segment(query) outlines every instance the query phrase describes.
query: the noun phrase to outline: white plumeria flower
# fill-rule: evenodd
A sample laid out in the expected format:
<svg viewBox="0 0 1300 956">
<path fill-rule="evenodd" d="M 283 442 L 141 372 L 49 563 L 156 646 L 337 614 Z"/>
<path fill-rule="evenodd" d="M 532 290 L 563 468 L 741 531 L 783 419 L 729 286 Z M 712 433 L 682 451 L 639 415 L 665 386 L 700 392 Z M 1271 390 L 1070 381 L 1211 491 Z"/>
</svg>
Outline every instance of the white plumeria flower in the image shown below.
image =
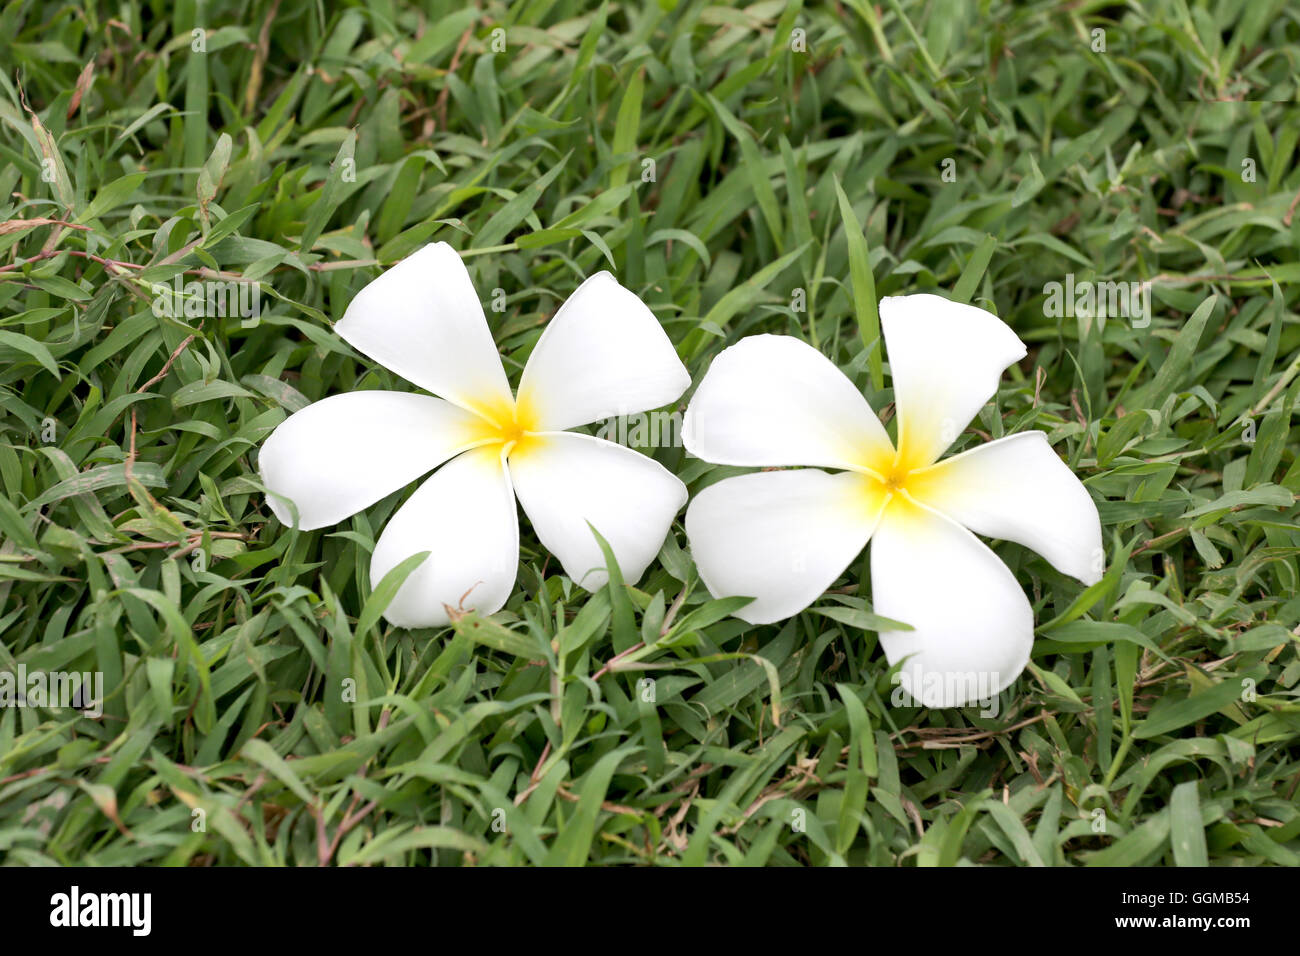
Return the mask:
<svg viewBox="0 0 1300 956">
<path fill-rule="evenodd" d="M 399 589 L 384 615 L 395 626 L 444 627 L 456 609 L 493 613 L 504 605 L 515 585 L 519 545 L 516 494 L 542 544 L 558 557 L 567 575 L 591 591 L 607 582 L 606 564 L 591 527 L 605 537 L 629 584 L 638 580 L 657 553 L 687 496 L 683 483 L 655 460 L 623 446 L 566 430 L 610 417 L 657 408 L 679 397 L 691 379 L 651 310 L 605 271 L 587 278 L 552 318 L 527 361 L 516 397 L 512 393 L 479 299 L 459 254 L 444 242 L 423 247 L 359 291 L 335 329 L 350 345 L 406 380 L 441 397 L 390 391 L 361 391 L 331 396 L 291 415 L 266 439 L 258 461 L 271 509 L 286 526 L 294 521 L 286 501 L 294 502 L 303 531 L 338 523 L 443 464 L 393 515 L 375 545 L 369 572 L 372 587 L 404 559 L 423 551 L 432 552 Z"/>
<path fill-rule="evenodd" d="M 940 461 L 940 457 L 994 393 L 1002 371 L 1026 355 L 1026 347 L 1005 323 L 983 310 L 929 294 L 883 298 L 879 311 L 893 382 L 898 424 L 898 449 L 860 392 L 827 357 L 798 339 L 776 335 L 752 335 L 717 356 L 688 406 L 683 433 L 686 449 L 705 461 L 732 466 L 815 466 L 796 470 L 760 472 L 724 479 L 697 493 L 687 511 L 686 531 L 701 578 L 712 595 L 754 597 L 736 616 L 754 624 L 778 621 L 805 609 L 831 585 L 870 541 L 874 611 L 914 627 L 879 634 L 890 665 L 905 659 L 899 681 L 912 698 L 930 706 L 958 706 L 1001 691 L 1019 675 L 1028 661 L 1033 638 L 1032 608 L 1008 567 L 975 534 L 1018 542 L 1040 553 L 1059 570 L 1091 585 L 1102 575 L 1099 511 L 1085 488 L 1037 430 L 1014 434 Z"/>
</svg>

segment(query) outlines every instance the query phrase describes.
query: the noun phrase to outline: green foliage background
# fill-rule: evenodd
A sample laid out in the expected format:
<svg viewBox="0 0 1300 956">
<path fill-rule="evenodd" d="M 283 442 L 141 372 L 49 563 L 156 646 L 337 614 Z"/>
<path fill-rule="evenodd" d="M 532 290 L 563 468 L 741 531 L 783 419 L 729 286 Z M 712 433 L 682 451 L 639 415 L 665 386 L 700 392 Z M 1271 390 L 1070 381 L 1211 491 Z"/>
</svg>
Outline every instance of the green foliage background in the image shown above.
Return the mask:
<svg viewBox="0 0 1300 956">
<path fill-rule="evenodd" d="M 102 670 L 110 693 L 101 720 L 43 708 L 0 708 L 0 855 L 9 864 L 955 864 L 1292 864 L 1300 863 L 1297 440 L 1292 418 L 1300 382 L 1297 62 L 1300 8 L 1281 0 L 1106 2 L 660 3 L 322 3 L 270 0 L 83 5 L 14 0 L 0 8 L 0 669 Z M 876 330 L 876 295 L 935 290 L 996 310 L 1031 347 L 961 441 L 1043 429 L 1098 499 L 1109 556 L 1106 578 L 1087 592 L 1017 545 L 995 545 L 1031 595 L 1039 628 L 1032 664 L 991 716 L 896 705 L 859 565 L 812 608 L 779 626 L 746 627 L 701 588 L 679 524 L 640 585 L 584 593 L 549 563 L 525 523 L 519 586 L 504 612 L 434 633 L 389 628 L 367 583 L 368 552 L 404 491 L 335 528 L 296 535 L 269 515 L 254 468 L 258 445 L 289 412 L 340 390 L 410 387 L 352 352 L 330 330 L 356 291 L 387 265 L 434 239 L 463 249 L 479 290 L 505 289 L 507 311 L 488 315 L 513 380 L 557 305 L 591 272 L 607 267 L 653 307 L 697 382 L 720 348 L 759 330 L 802 336 L 833 358 L 886 414 L 892 401 Z M 261 322 L 156 317 L 150 285 L 181 275 L 260 280 Z M 1065 277 L 1150 283 L 1151 324 L 1045 315 L 1044 286 Z M 664 448 L 648 450 L 696 490 L 730 473 Z M 653 704 L 636 686 L 655 677 Z"/>
</svg>

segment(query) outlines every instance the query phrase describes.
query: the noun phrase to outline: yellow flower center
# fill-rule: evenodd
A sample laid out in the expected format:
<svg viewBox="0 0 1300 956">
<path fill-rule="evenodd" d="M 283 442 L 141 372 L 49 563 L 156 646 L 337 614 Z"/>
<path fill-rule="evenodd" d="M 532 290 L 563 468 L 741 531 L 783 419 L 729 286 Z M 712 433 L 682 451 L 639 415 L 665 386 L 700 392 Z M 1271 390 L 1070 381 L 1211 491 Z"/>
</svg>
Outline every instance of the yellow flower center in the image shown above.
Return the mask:
<svg viewBox="0 0 1300 956">
<path fill-rule="evenodd" d="M 538 428 L 537 415 L 528 403 L 513 402 L 508 406 L 503 404 L 499 407 L 481 410 L 481 424 L 473 439 L 485 446 L 497 445 L 508 449 L 507 455 L 512 458 L 536 444 Z"/>
<path fill-rule="evenodd" d="M 907 480 L 912 471 L 901 462 L 901 456 L 896 458 L 887 470 L 881 474 L 887 489 L 892 492 L 901 492 L 906 490 Z"/>
<path fill-rule="evenodd" d="M 932 483 L 928 467 L 918 467 L 903 454 L 890 449 L 874 449 L 863 458 L 862 467 L 869 470 L 862 475 L 863 505 L 870 514 L 880 514 L 887 509 L 897 517 L 913 514 L 915 501 L 924 497 Z"/>
<path fill-rule="evenodd" d="M 500 428 L 499 432 L 501 437 L 502 442 L 508 444 L 513 443 L 517 444 L 521 440 L 529 433 L 521 426 L 516 422 L 512 422 Z"/>
<path fill-rule="evenodd" d="M 943 479 L 943 473 L 917 452 L 914 446 L 909 448 L 905 441 L 896 448 L 890 443 L 874 444 L 864 448 L 857 448 L 848 456 L 848 460 L 856 462 L 863 471 L 866 486 L 865 493 L 869 507 L 888 507 L 892 509 L 910 510 L 914 502 L 927 499 Z"/>
</svg>

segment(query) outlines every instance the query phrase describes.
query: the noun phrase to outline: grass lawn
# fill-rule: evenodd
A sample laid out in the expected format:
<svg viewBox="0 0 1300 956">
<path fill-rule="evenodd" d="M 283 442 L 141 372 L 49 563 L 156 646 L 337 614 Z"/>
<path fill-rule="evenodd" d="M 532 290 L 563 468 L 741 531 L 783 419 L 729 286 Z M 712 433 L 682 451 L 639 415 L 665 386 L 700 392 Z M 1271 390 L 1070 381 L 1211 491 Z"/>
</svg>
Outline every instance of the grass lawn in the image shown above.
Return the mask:
<svg viewBox="0 0 1300 956">
<path fill-rule="evenodd" d="M 1300 390 L 1300 9 L 1284 0 L 1157 0 L 1141 4 L 937 0 L 586 3 L 227 0 L 71 5 L 38 0 L 0 7 L 0 671 L 101 675 L 102 714 L 36 705 L 0 707 L 0 859 L 10 864 L 180 865 L 465 864 L 1300 865 L 1300 523 L 1300 432 L 1292 420 Z M 1107 573 L 1088 589 L 1018 544 L 993 543 L 1032 601 L 1037 635 L 1030 667 L 1006 692 L 980 706 L 930 711 L 903 699 L 879 645 L 865 553 L 811 608 L 775 625 L 747 626 L 702 587 L 679 519 L 637 586 L 577 587 L 522 521 L 519 580 L 504 610 L 432 631 L 389 626 L 367 571 L 376 537 L 414 485 L 334 527 L 295 533 L 267 509 L 256 465 L 259 446 L 290 412 L 340 391 L 414 387 L 350 349 L 332 330 L 355 294 L 384 269 L 434 240 L 462 250 L 512 384 L 556 307 L 590 274 L 606 268 L 653 309 L 697 385 L 718 351 L 755 332 L 799 336 L 845 371 L 886 419 L 893 410 L 877 297 L 933 291 L 995 311 L 1030 348 L 955 447 L 1030 429 L 1043 431 L 1099 504 Z M 697 491 L 740 470 L 689 457 L 671 428 L 691 392 L 655 420 L 671 427 L 642 448 Z M 258 295 L 256 313 L 216 307 L 185 288 L 198 282 Z"/>
</svg>

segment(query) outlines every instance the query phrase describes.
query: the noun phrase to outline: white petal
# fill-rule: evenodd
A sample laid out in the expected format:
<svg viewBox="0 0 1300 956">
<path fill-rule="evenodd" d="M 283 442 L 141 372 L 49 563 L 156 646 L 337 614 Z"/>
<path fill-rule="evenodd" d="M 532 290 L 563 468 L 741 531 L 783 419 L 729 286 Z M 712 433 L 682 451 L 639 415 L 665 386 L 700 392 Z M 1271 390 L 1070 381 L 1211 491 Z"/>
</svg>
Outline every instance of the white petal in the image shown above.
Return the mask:
<svg viewBox="0 0 1300 956">
<path fill-rule="evenodd" d="M 480 302 L 460 256 L 446 242 L 427 245 L 378 276 L 356 295 L 334 330 L 353 347 L 409 381 L 464 407 L 494 418 L 514 407 L 510 388 Z"/>
<path fill-rule="evenodd" d="M 1010 684 L 1021 673 L 1029 657 L 1033 638 L 1032 610 L 1024 594 L 1008 567 L 970 532 L 940 514 L 896 497 L 883 517 L 873 539 L 871 556 L 873 607 L 877 614 L 911 625 L 915 630 L 880 632 L 881 643 L 891 666 L 907 657 L 899 673 L 902 687 L 928 707 L 953 707 L 992 697 Z"/>
<path fill-rule="evenodd" d="M 1026 355 L 1026 347 L 1006 324 L 986 310 L 927 294 L 883 298 L 880 303 L 880 314 L 894 390 L 899 424 L 900 459 L 913 469 L 934 462 L 948 448 L 980 409 L 995 394 L 1002 371 Z"/>
<path fill-rule="evenodd" d="M 833 475 L 814 469 L 752 473 L 719 481 L 695 495 L 687 511 L 686 528 L 691 551 L 703 582 L 714 597 L 745 596 L 756 598 L 735 615 L 754 624 L 775 622 L 803 610 L 821 595 L 863 549 L 878 522 L 886 497 L 880 485 L 864 475 L 849 471 Z"/>
<path fill-rule="evenodd" d="M 690 377 L 654 314 L 637 296 L 620 285 L 607 271 L 590 276 L 566 301 L 551 320 L 531 354 L 521 378 L 518 398 L 522 416 L 534 431 L 559 431 L 605 418 L 655 409 L 678 398 L 690 383 Z"/>
<path fill-rule="evenodd" d="M 980 535 L 1014 541 L 1038 552 L 1059 570 L 1091 585 L 1101 578 L 1104 563 L 1098 507 L 1082 484 L 1051 448 L 1044 432 L 1032 431 L 1013 435 L 972 449 L 909 476 L 906 484 L 911 495 Z"/>
<path fill-rule="evenodd" d="M 258 462 L 263 482 L 272 493 L 266 501 L 281 523 L 292 525 L 292 514 L 284 498 L 297 505 L 301 530 L 310 530 L 339 522 L 420 477 L 470 444 L 481 427 L 479 417 L 440 399 L 416 394 L 385 391 L 363 391 L 334 395 L 297 411 L 282 422 L 261 446 Z"/>
<path fill-rule="evenodd" d="M 498 445 L 475 448 L 452 460 L 427 480 L 391 518 L 374 547 L 370 570 L 371 587 L 377 586 L 388 571 L 413 554 L 430 550 L 429 558 L 408 577 L 383 615 L 388 621 L 402 627 L 439 627 L 450 623 L 447 608 L 490 614 L 500 609 L 511 594 L 517 574 L 519 544 L 517 514 L 510 479 L 501 456 L 502 448 Z"/>
<path fill-rule="evenodd" d="M 718 354 L 690 402 L 683 430 L 684 444 L 692 454 L 712 463 L 743 466 L 809 465 L 834 468 L 870 467 L 880 472 L 894 457 L 887 433 L 860 391 L 826 356 L 808 344 L 790 336 L 760 335 L 748 337 Z"/>
<path fill-rule="evenodd" d="M 631 449 L 586 435 L 567 433 L 532 434 L 510 452 L 509 467 L 516 493 L 542 544 L 559 559 L 567 575 L 588 590 L 596 590 L 607 582 L 606 561 L 590 528 L 594 527 L 609 544 L 627 584 L 636 583 L 659 551 L 675 516 L 687 500 L 685 484 L 656 461 Z"/>
</svg>

